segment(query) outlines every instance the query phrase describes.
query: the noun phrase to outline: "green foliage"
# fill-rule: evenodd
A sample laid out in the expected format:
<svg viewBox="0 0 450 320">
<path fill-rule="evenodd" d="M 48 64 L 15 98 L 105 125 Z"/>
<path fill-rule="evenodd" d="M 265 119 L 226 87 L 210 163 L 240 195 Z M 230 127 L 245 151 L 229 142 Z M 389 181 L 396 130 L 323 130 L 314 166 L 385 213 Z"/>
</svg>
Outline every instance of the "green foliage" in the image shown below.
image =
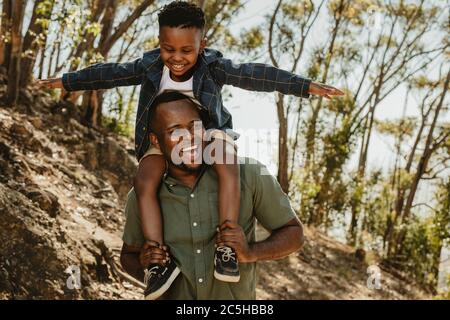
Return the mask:
<svg viewBox="0 0 450 320">
<path fill-rule="evenodd" d="M 158 36 L 154 35 L 154 36 L 148 38 L 144 41 L 143 46 L 145 51 L 149 51 L 154 49 L 158 47 L 159 45 L 159 40 Z"/>
<path fill-rule="evenodd" d="M 309 14 L 314 11 L 315 7 L 313 1 L 309 0 L 302 0 L 300 1 L 295 1 L 284 3 L 283 3 L 281 8 L 282 10 L 283 16 L 288 19 L 295 21 L 296 19 L 300 19 L 306 15 Z"/>
<path fill-rule="evenodd" d="M 264 40 L 264 36 L 260 28 L 256 27 L 255 27 L 253 28 L 252 28 L 248 31 L 241 33 L 240 39 L 242 39 L 240 45 L 244 50 L 253 50 L 259 47 L 263 44 Z"/>
<path fill-rule="evenodd" d="M 375 124 L 378 131 L 383 134 L 390 135 L 396 138 L 408 138 L 412 137 L 415 130 L 417 126 L 417 119 L 414 117 L 404 117 L 404 118 L 393 120 L 382 120 L 384 121 L 375 120 Z"/>
<path fill-rule="evenodd" d="M 436 217 L 432 218 L 424 219 L 415 218 L 406 226 L 407 230 L 407 234 L 403 246 L 403 250 L 402 263 L 406 270 L 409 270 L 419 282 L 431 288 L 435 288 L 437 284 L 439 268 L 439 263 L 443 240 L 437 232 Z"/>
<path fill-rule="evenodd" d="M 355 106 L 355 101 L 353 97 L 350 92 L 346 91 L 344 97 L 343 97 L 339 99 L 335 99 L 331 100 L 326 103 L 326 108 L 331 111 L 337 114 L 346 115 L 347 115 L 351 114 L 354 110 L 356 105 Z"/>
<path fill-rule="evenodd" d="M 129 122 L 119 121 L 115 117 L 111 116 L 103 116 L 102 118 L 102 122 L 101 126 L 107 129 L 112 132 L 128 137 L 132 137 L 134 130 L 132 126 L 131 126 Z"/>
<path fill-rule="evenodd" d="M 36 8 L 36 14 L 37 12 L 40 16 L 41 15 L 45 16 L 50 14 L 53 7 L 55 1 L 53 0 L 45 0 L 38 4 Z"/>
<path fill-rule="evenodd" d="M 240 42 L 229 31 L 229 27 L 233 19 L 244 7 L 241 0 L 211 0 L 205 2 L 205 8 L 204 8 L 206 23 L 206 36 L 208 40 L 208 45 L 220 48 L 222 47 L 233 50 L 237 49 L 232 44 Z"/>
<path fill-rule="evenodd" d="M 378 9 L 377 1 L 371 0 L 359 0 L 355 1 L 341 0 L 332 0 L 328 2 L 328 8 L 331 14 L 338 18 L 344 18 L 350 22 L 354 25 L 364 25 L 363 16 L 366 12 L 370 11 L 374 11 Z"/>
<path fill-rule="evenodd" d="M 92 34 L 90 35 L 96 36 L 99 34 L 100 34 L 102 26 L 100 23 L 96 22 L 92 22 L 92 23 L 87 24 L 84 30 L 87 35 Z"/>
</svg>

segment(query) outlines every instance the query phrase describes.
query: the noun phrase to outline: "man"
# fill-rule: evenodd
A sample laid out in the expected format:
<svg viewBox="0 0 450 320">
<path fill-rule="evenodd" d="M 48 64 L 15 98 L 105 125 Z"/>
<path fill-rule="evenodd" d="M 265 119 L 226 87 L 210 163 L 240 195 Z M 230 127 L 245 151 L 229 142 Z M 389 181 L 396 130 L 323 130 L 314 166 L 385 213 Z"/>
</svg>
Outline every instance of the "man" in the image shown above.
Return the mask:
<svg viewBox="0 0 450 320">
<path fill-rule="evenodd" d="M 192 133 L 195 124 L 204 119 L 202 109 L 186 96 L 176 92 L 162 93 L 153 103 L 149 124 L 151 129 L 150 139 L 152 144 L 158 147 L 167 160 L 167 172 L 159 191 L 159 195 L 164 223 L 164 239 L 181 272 L 162 297 L 166 299 L 255 299 L 256 291 L 256 261 L 279 259 L 299 249 L 303 243 L 303 228 L 291 207 L 288 199 L 272 176 L 263 173 L 267 170 L 259 163 L 254 164 L 244 163 L 240 164 L 241 200 L 239 223 L 225 222 L 218 230 L 218 189 L 217 176 L 212 168 L 201 161 L 194 161 L 202 158 L 205 145 L 202 130 L 199 137 L 195 131 L 189 140 L 193 147 L 183 148 L 178 152 L 183 161 L 174 161 L 172 151 L 179 148 L 180 141 L 172 139 L 174 130 L 187 130 Z M 153 263 L 164 263 L 168 260 L 167 248 L 158 248 L 145 243 L 140 221 L 134 189 L 128 196 L 121 262 L 124 269 L 137 280 L 144 281 L 144 268 Z M 217 281 L 213 275 L 214 267 L 212 262 L 216 246 L 234 247 L 237 257 L 231 252 L 224 252 L 226 259 L 233 260 L 238 259 L 240 264 L 240 281 L 236 283 Z M 266 240 L 255 242 L 255 219 L 272 233 Z"/>
</svg>

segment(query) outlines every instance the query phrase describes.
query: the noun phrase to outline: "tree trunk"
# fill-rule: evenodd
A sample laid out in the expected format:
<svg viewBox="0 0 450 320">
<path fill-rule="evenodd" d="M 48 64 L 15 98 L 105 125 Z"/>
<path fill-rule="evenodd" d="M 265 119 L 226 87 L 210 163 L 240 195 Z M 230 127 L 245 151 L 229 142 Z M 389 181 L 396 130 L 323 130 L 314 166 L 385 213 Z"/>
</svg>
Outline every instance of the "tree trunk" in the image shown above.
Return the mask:
<svg viewBox="0 0 450 320">
<path fill-rule="evenodd" d="M 113 34 L 113 25 L 118 3 L 117 0 L 111 0 L 103 2 L 96 7 L 96 12 L 94 15 L 95 22 L 99 19 L 101 12 L 105 11 L 101 20 L 102 28 L 99 44 L 96 50 L 93 47 L 95 38 L 89 39 L 86 44 L 90 51 L 97 51 L 106 59 L 111 49 L 114 45 L 125 33 L 129 28 L 142 14 L 148 7 L 154 3 L 154 0 L 146 0 L 136 7 L 134 11 L 116 28 Z M 86 111 L 85 116 L 86 116 L 85 120 L 92 125 L 96 126 L 101 124 L 102 110 L 102 103 L 103 99 L 101 90 L 96 92 L 88 92 L 83 95 L 83 105 Z M 84 50 L 82 43 L 75 54 L 81 56 Z M 72 70 L 78 66 L 72 65 Z"/>
<path fill-rule="evenodd" d="M 284 100 L 282 94 L 278 93 L 277 96 L 278 99 L 277 104 L 277 112 L 279 124 L 279 136 L 278 143 L 279 147 L 278 154 L 278 181 L 282 189 L 287 194 L 289 190 L 288 169 L 288 162 L 287 129 L 287 120 L 284 109 Z"/>
<path fill-rule="evenodd" d="M 154 0 L 145 0 L 128 16 L 126 20 L 119 24 L 119 26 L 115 29 L 116 31 L 109 37 L 104 41 L 101 47 L 99 47 L 99 51 L 103 56 L 107 56 L 109 52 L 113 46 L 120 38 L 130 27 L 142 14 L 148 7 L 154 3 Z"/>
<path fill-rule="evenodd" d="M 101 125 L 102 107 L 102 91 L 88 91 L 83 94 L 83 100 L 82 105 L 84 106 L 85 114 L 85 120 L 91 125 L 95 127 Z M 109 0 L 105 9 L 103 17 L 101 21 L 102 29 L 99 44 L 99 48 L 103 47 L 110 37 L 113 29 L 112 29 L 117 7 L 117 0 Z M 104 52 L 103 58 L 107 59 L 108 52 Z"/>
<path fill-rule="evenodd" d="M 450 82 L 450 72 L 448 72 L 446 78 L 444 85 L 442 94 L 439 102 L 436 108 L 435 113 L 427 137 L 424 150 L 417 166 L 416 172 L 409 192 L 403 212 L 402 217 L 402 223 L 406 224 L 409 220 L 410 213 L 417 190 L 419 183 L 427 169 L 428 163 L 434 150 L 435 150 L 432 145 L 433 143 L 433 138 L 434 130 L 436 126 L 439 115 L 443 107 L 445 98 Z M 394 253 L 396 257 L 401 254 L 403 244 L 406 234 L 406 230 L 404 227 L 399 233 L 396 239 L 395 246 L 395 251 Z"/>
<path fill-rule="evenodd" d="M 50 19 L 51 15 L 53 9 L 54 1 L 51 1 L 52 8 L 43 13 L 36 9 L 46 0 L 36 0 L 34 5 L 33 12 L 28 30 L 24 38 L 23 42 L 22 51 L 24 54 L 21 63 L 21 68 L 20 87 L 24 87 L 28 84 L 31 79 L 32 74 L 35 63 L 39 45 L 35 40 L 39 34 L 43 34 L 45 43 L 47 36 L 47 30 L 44 30 L 41 23 L 36 23 L 40 20 L 37 19 Z"/>
<path fill-rule="evenodd" d="M 74 53 L 71 55 L 72 61 L 69 71 L 73 71 L 77 69 L 79 65 L 79 59 L 76 59 L 82 57 L 84 53 L 92 54 L 95 38 L 93 34 L 87 34 L 84 39 L 81 43 L 79 43 Z M 91 22 L 98 22 L 102 14 L 109 3 L 109 0 L 105 1 L 101 0 L 96 0 L 92 2 L 91 11 L 92 13 Z"/>
<path fill-rule="evenodd" d="M 42 49 L 41 47 L 41 55 L 39 61 L 38 75 L 38 79 L 42 79 L 43 74 L 44 70 L 43 71 L 44 67 L 45 58 L 46 46 L 46 42 L 43 47 Z"/>
<path fill-rule="evenodd" d="M 306 170 L 310 172 L 314 171 L 313 167 L 314 161 L 315 147 L 315 143 L 317 126 L 317 122 L 320 111 L 322 107 L 323 98 L 321 97 L 318 102 L 315 108 L 313 108 L 313 112 L 311 118 L 308 122 L 308 127 L 306 137 L 306 143 L 305 166 Z M 338 14 L 333 27 L 330 44 L 327 51 L 327 55 L 325 60 L 325 64 L 324 73 L 321 80 L 322 83 L 326 83 L 328 79 L 328 75 L 335 49 L 335 44 L 337 37 L 338 33 L 340 29 L 342 19 L 341 14 L 346 6 L 349 5 L 344 0 L 340 0 L 339 6 L 337 10 Z"/>
<path fill-rule="evenodd" d="M 12 0 L 3 0 L 2 14 L 0 36 L 2 38 L 0 42 L 0 65 L 8 69 L 9 67 L 11 51 L 11 36 L 10 32 L 11 30 L 12 8 Z"/>
<path fill-rule="evenodd" d="M 20 64 L 22 48 L 22 39 L 21 30 L 22 28 L 25 3 L 23 0 L 17 0 L 13 2 L 12 13 L 11 43 L 11 58 L 8 70 L 7 104 L 8 106 L 16 105 L 19 93 L 20 68 Z"/>
</svg>

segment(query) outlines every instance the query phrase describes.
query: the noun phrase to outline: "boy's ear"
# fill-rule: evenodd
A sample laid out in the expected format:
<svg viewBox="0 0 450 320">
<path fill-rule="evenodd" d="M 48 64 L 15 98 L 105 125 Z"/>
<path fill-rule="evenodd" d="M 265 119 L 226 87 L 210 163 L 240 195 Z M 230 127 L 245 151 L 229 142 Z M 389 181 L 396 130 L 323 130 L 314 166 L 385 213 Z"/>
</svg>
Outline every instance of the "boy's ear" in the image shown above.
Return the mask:
<svg viewBox="0 0 450 320">
<path fill-rule="evenodd" d="M 205 37 L 201 40 L 199 53 L 202 54 L 207 44 L 207 38 Z"/>
</svg>

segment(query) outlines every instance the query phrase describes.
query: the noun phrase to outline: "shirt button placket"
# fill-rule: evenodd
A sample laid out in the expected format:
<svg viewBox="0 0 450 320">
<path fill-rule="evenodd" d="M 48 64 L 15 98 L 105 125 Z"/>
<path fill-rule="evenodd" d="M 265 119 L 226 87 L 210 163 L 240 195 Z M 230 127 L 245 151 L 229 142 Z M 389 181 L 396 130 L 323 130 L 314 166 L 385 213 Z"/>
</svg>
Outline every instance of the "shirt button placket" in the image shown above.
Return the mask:
<svg viewBox="0 0 450 320">
<path fill-rule="evenodd" d="M 198 200 L 195 193 L 193 192 L 189 194 L 188 202 L 189 206 L 191 223 L 191 227 L 193 240 L 193 250 L 198 253 L 194 255 L 195 267 L 195 275 L 197 279 L 197 296 L 200 296 L 205 283 L 205 278 L 204 269 L 203 265 L 204 263 L 202 255 L 198 254 L 201 249 L 195 249 L 201 242 L 202 231 L 200 223 L 200 209 Z"/>
</svg>

